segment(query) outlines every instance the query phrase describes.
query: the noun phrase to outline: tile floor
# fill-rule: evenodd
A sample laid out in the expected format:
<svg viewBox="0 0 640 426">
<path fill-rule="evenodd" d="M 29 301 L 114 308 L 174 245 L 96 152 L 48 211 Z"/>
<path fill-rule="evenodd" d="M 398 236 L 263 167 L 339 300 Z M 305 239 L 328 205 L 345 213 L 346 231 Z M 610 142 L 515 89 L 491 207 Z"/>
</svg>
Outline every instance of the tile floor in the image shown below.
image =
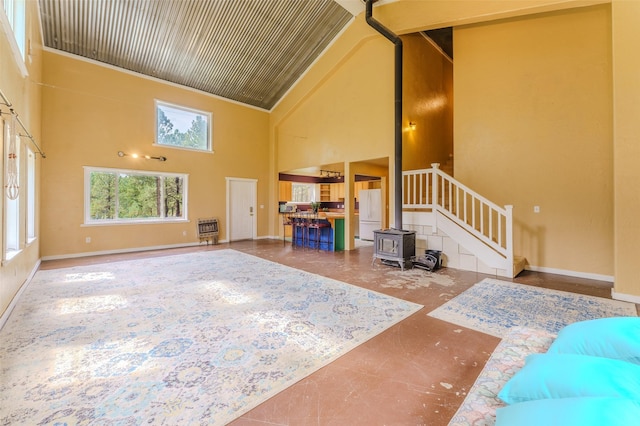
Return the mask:
<svg viewBox="0 0 640 426">
<path fill-rule="evenodd" d="M 396 268 L 372 262 L 373 247 L 369 246 L 346 252 L 327 252 L 297 247 L 275 240 L 257 240 L 218 245 L 50 261 L 42 262 L 41 269 L 48 269 L 83 264 L 117 261 L 139 257 L 158 256 L 203 250 L 230 248 L 424 305 L 422 310 L 358 347 L 327 366 L 297 383 L 231 423 L 232 426 L 302 425 L 447 425 L 500 339 L 426 316 L 430 311 L 488 276 L 476 273 L 446 269 L 431 273 L 417 269 L 402 273 Z M 524 284 L 610 298 L 611 283 L 524 271 L 512 281 Z"/>
</svg>

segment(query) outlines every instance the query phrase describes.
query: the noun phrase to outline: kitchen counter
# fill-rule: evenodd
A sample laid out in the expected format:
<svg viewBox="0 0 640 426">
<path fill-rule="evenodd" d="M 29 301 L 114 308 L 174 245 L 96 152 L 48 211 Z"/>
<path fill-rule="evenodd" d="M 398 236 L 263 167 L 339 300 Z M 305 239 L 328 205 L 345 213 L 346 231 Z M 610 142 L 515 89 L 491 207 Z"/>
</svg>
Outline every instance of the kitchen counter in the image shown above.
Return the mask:
<svg viewBox="0 0 640 426">
<path fill-rule="evenodd" d="M 315 231 L 320 233 L 320 248 L 335 251 L 340 251 L 344 250 L 344 222 L 345 216 L 344 212 L 319 212 L 315 214 L 310 211 L 301 211 L 293 213 L 283 213 L 295 221 L 297 217 L 300 220 L 317 220 L 329 222 L 330 227 L 325 228 L 329 233 L 322 232 L 322 228 Z M 294 225 L 292 228 L 292 240 L 293 244 L 302 243 L 306 246 L 311 242 L 298 233 Z M 283 218 L 283 221 L 288 220 Z M 286 229 L 285 236 L 286 238 Z"/>
<path fill-rule="evenodd" d="M 334 219 L 339 218 L 343 218 L 343 220 L 345 216 L 344 212 L 319 212 L 318 214 L 318 218 L 325 218 L 329 219 L 333 218 Z"/>
</svg>

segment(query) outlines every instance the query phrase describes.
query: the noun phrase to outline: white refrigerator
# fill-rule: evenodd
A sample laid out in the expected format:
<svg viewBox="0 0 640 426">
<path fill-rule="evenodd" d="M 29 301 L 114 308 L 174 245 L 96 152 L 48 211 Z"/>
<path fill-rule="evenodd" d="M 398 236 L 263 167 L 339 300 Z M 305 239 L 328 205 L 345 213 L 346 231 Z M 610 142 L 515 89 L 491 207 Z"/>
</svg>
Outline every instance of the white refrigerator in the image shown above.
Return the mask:
<svg viewBox="0 0 640 426">
<path fill-rule="evenodd" d="M 381 230 L 381 189 L 372 189 L 368 190 L 359 190 L 359 234 L 360 240 L 374 240 L 374 230 Z"/>
</svg>

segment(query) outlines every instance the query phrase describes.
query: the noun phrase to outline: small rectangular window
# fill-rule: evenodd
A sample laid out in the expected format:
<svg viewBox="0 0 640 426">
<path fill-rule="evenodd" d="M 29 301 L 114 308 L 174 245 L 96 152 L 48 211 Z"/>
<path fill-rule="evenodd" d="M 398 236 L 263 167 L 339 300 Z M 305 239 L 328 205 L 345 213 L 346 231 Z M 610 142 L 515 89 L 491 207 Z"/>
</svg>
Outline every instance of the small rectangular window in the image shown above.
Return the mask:
<svg viewBox="0 0 640 426">
<path fill-rule="evenodd" d="M 309 203 L 315 200 L 315 190 L 316 186 L 315 184 L 297 183 L 292 183 L 292 201 L 302 203 Z"/>
<path fill-rule="evenodd" d="M 206 112 L 196 110 L 170 104 L 159 101 L 156 101 L 156 144 L 166 146 L 205 151 L 212 151 L 211 136 L 211 114 Z"/>
<path fill-rule="evenodd" d="M 169 221 L 186 220 L 186 211 L 187 175 L 181 174 L 161 173 L 92 168 L 88 167 L 85 171 L 85 183 L 86 189 L 85 204 L 86 208 L 85 223 L 112 223 L 154 221 Z"/>
</svg>

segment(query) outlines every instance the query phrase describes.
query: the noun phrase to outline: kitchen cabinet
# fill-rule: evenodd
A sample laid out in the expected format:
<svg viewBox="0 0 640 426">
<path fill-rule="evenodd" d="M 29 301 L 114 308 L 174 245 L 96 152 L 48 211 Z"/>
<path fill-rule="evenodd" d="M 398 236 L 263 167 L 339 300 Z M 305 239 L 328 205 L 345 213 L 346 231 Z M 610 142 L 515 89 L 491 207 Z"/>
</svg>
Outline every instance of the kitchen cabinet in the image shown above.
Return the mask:
<svg viewBox="0 0 640 426">
<path fill-rule="evenodd" d="M 292 199 L 292 182 L 288 181 L 279 181 L 279 201 L 291 201 Z"/>
<path fill-rule="evenodd" d="M 333 240 L 333 251 L 343 251 L 345 248 L 344 240 L 345 241 L 344 235 L 345 233 L 344 218 L 336 218 L 334 222 L 333 231 L 334 229 Z"/>
<path fill-rule="evenodd" d="M 330 200 L 333 201 L 344 201 L 345 195 L 344 183 L 335 183 L 330 185 Z"/>
<path fill-rule="evenodd" d="M 320 201 L 334 201 L 334 198 L 332 198 L 331 193 L 331 186 L 333 185 L 327 184 L 320 184 Z"/>
</svg>

